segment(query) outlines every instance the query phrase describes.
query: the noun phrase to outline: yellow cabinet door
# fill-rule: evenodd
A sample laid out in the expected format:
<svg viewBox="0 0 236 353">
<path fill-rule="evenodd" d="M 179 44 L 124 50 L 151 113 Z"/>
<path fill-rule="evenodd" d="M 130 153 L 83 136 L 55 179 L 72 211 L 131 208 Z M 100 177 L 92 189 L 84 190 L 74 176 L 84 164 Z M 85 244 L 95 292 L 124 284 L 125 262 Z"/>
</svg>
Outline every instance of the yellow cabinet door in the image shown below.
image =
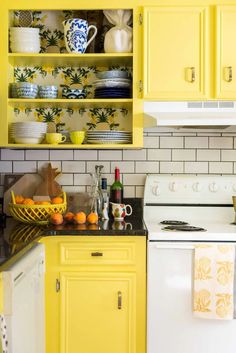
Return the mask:
<svg viewBox="0 0 236 353">
<path fill-rule="evenodd" d="M 133 353 L 137 350 L 135 346 L 136 314 L 135 310 L 136 304 L 136 299 L 135 295 L 136 287 L 136 275 L 133 273 L 89 272 L 62 272 L 60 276 L 61 287 L 60 300 L 60 353 Z"/>
<path fill-rule="evenodd" d="M 188 7 L 180 6 L 178 7 L 148 7 L 144 8 L 144 98 L 149 99 L 170 100 L 179 99 L 199 99 L 206 98 L 208 91 L 207 85 L 208 79 L 207 67 L 208 55 L 208 7 Z"/>
<path fill-rule="evenodd" d="M 216 97 L 222 99 L 235 99 L 236 93 L 236 43 L 235 39 L 236 27 L 236 6 L 217 6 L 216 14 L 217 18 L 216 23 L 216 62 Z"/>
</svg>

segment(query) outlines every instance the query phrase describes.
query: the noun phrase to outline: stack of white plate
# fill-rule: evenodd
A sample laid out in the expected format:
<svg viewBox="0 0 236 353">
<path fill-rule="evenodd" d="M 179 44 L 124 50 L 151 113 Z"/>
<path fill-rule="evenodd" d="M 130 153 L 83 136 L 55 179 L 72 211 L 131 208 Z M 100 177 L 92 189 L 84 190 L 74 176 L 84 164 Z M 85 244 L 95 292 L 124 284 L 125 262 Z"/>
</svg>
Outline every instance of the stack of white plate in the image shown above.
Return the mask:
<svg viewBox="0 0 236 353">
<path fill-rule="evenodd" d="M 47 123 L 43 122 L 15 122 L 17 123 L 12 123 L 10 131 L 10 134 L 15 143 L 34 144 L 38 144 L 42 142 L 45 137 L 45 136 L 47 129 Z"/>
<path fill-rule="evenodd" d="M 127 131 L 104 130 L 103 130 L 98 130 L 94 131 L 87 131 L 86 134 L 86 142 L 89 144 L 128 144 L 132 143 L 132 133 Z"/>
<path fill-rule="evenodd" d="M 11 51 L 14 53 L 39 53 L 40 51 L 40 41 L 39 28 L 17 27 L 11 27 L 10 30 L 10 43 Z"/>
</svg>

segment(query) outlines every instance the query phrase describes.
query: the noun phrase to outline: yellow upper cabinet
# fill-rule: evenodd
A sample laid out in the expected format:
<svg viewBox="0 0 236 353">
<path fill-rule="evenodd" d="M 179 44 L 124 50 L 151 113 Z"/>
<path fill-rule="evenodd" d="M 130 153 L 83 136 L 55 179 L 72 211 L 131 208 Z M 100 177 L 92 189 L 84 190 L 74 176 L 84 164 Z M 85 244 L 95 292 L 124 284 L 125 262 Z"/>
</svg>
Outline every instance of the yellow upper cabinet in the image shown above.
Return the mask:
<svg viewBox="0 0 236 353">
<path fill-rule="evenodd" d="M 216 97 L 219 99 L 235 99 L 236 93 L 236 46 L 235 42 L 236 32 L 236 6 L 217 6 L 216 11 L 216 76 Z"/>
<path fill-rule="evenodd" d="M 197 7 L 193 6 L 189 7 L 182 6 L 176 7 L 170 7 L 156 6 L 154 7 L 144 7 L 144 98 L 151 99 L 202 99 L 206 98 L 208 93 L 207 86 L 207 77 L 206 72 L 207 68 L 208 28 L 208 7 Z"/>
</svg>

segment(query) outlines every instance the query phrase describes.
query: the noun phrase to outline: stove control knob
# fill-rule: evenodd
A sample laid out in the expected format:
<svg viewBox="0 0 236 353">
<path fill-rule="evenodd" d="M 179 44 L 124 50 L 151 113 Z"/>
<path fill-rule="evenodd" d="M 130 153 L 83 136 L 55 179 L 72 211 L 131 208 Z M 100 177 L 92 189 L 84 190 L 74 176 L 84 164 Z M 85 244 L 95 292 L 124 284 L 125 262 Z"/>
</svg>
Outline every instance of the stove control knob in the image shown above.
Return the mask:
<svg viewBox="0 0 236 353">
<path fill-rule="evenodd" d="M 161 193 L 160 188 L 159 184 L 158 184 L 152 187 L 152 193 L 157 196 L 160 195 L 160 191 Z"/>
<path fill-rule="evenodd" d="M 175 182 L 171 182 L 169 185 L 169 190 L 173 192 L 177 191 L 178 187 L 177 183 Z"/>
<path fill-rule="evenodd" d="M 215 193 L 216 192 L 219 190 L 219 185 L 218 187 L 217 183 L 213 182 L 209 185 L 209 189 L 210 191 Z"/>
<path fill-rule="evenodd" d="M 195 183 L 194 183 L 192 187 L 194 192 L 200 192 L 202 189 L 203 188 L 201 183 L 197 182 Z"/>
</svg>

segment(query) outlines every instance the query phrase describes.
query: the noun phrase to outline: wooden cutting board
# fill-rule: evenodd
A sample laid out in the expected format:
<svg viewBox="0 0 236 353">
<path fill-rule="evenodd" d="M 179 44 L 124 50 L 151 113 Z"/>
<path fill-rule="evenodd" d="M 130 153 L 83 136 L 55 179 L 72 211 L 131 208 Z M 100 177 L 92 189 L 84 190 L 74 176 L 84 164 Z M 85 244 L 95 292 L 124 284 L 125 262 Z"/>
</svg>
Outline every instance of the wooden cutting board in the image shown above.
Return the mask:
<svg viewBox="0 0 236 353">
<path fill-rule="evenodd" d="M 15 195 L 21 195 L 25 197 L 32 197 L 35 193 L 36 190 L 38 186 L 42 181 L 42 179 L 40 175 L 36 174 L 25 174 L 18 180 L 13 184 L 10 184 L 10 188 L 7 189 L 4 193 L 4 197 L 3 212 L 7 214 L 7 215 L 11 215 L 8 208 L 8 204 L 12 201 L 11 198 L 11 190 L 13 190 Z"/>
</svg>

